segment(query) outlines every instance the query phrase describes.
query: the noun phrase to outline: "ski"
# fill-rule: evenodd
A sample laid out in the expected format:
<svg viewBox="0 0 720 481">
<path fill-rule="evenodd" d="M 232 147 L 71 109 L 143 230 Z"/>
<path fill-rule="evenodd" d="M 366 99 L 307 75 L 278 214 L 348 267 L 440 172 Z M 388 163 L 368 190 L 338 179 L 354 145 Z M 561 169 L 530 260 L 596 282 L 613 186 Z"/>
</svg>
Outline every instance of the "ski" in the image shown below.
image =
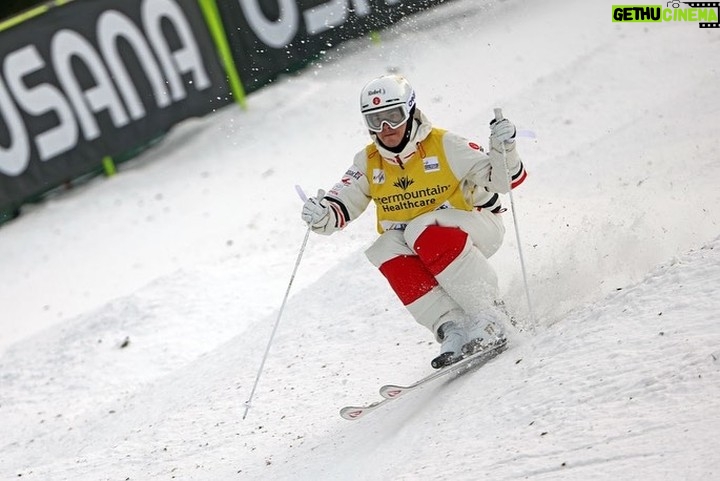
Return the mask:
<svg viewBox="0 0 720 481">
<path fill-rule="evenodd" d="M 374 403 L 362 406 L 349 406 L 343 407 L 340 411 L 340 416 L 347 420 L 356 420 L 379 408 L 388 402 L 398 398 L 407 393 L 437 379 L 453 374 L 460 375 L 469 371 L 474 368 L 478 368 L 497 356 L 507 348 L 507 340 L 503 341 L 487 349 L 477 352 L 466 357 L 456 363 L 438 370 L 410 385 L 404 386 L 388 384 L 381 387 L 380 392 L 383 399 Z"/>
<path fill-rule="evenodd" d="M 487 349 L 474 353 L 451 365 L 441 369 L 407 386 L 393 385 L 385 385 L 380 388 L 380 395 L 386 399 L 395 399 L 417 388 L 434 380 L 454 373 L 460 375 L 474 368 L 480 367 L 504 351 L 507 347 L 507 340 L 503 341 Z"/>
<path fill-rule="evenodd" d="M 360 406 L 348 406 L 344 407 L 340 410 L 340 414 L 344 419 L 349 420 L 355 420 L 360 418 L 375 410 L 381 406 L 392 400 L 392 398 L 385 398 L 381 400 L 368 405 Z"/>
</svg>

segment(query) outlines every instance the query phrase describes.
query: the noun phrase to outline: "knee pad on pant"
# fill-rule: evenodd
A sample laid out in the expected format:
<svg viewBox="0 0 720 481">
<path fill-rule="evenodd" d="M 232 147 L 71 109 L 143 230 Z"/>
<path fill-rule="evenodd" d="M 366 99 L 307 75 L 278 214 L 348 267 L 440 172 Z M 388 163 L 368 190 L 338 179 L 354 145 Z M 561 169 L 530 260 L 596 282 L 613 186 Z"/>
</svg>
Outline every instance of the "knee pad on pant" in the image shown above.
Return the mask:
<svg viewBox="0 0 720 481">
<path fill-rule="evenodd" d="M 407 305 L 417 300 L 438 285 L 437 281 L 417 256 L 406 256 L 402 255 L 391 259 L 383 263 L 379 268 L 390 284 L 393 290 L 404 305 Z"/>
<path fill-rule="evenodd" d="M 430 225 L 424 229 L 413 245 L 413 249 L 430 273 L 434 276 L 440 273 L 452 263 L 463 251 L 466 247 L 468 240 L 468 234 L 456 227 L 445 227 L 437 225 Z"/>
</svg>

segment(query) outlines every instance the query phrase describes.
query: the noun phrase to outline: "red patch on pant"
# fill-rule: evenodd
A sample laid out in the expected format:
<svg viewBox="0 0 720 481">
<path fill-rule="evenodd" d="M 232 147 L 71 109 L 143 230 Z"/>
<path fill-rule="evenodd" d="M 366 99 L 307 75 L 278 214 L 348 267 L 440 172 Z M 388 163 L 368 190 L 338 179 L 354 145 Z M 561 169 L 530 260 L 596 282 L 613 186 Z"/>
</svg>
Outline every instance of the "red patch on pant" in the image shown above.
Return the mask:
<svg viewBox="0 0 720 481">
<path fill-rule="evenodd" d="M 421 297 L 428 292 L 438 284 L 434 277 L 427 269 L 417 256 L 400 256 L 389 260 L 382 264 L 379 269 L 386 278 L 394 291 L 404 305 L 408 305 Z"/>
<path fill-rule="evenodd" d="M 455 227 L 445 227 L 436 225 L 432 225 L 427 227 L 417 239 L 413 247 L 414 250 L 430 273 L 434 276 L 440 273 L 451 263 L 458 257 L 465 247 L 468 235 L 460 229 Z"/>
</svg>

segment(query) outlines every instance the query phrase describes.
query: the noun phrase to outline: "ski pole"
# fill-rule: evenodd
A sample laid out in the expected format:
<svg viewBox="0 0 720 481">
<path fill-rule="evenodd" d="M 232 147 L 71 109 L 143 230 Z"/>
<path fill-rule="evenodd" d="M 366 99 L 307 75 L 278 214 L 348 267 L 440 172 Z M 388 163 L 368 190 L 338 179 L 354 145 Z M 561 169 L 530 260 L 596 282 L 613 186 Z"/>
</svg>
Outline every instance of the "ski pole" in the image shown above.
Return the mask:
<svg viewBox="0 0 720 481">
<path fill-rule="evenodd" d="M 268 357 L 270 349 L 276 333 L 286 304 L 288 299 L 292 284 L 296 275 L 299 265 L 306 247 L 312 226 L 308 225 L 303 241 L 294 266 L 281 306 L 267 345 L 249 397 L 245 404 L 245 411 L 242 418 L 244 420 L 248 413 L 266 361 Z M 297 191 L 303 201 L 308 199 L 300 187 L 296 186 Z"/>
<path fill-rule="evenodd" d="M 531 321 L 531 330 L 535 333 L 536 324 L 536 320 L 532 303 L 528 284 L 527 275 L 520 236 L 511 183 L 511 176 L 507 160 L 507 156 L 504 142 L 501 142 L 503 158 L 509 189 L 509 196 L 516 238 L 524 285 L 528 308 Z M 498 122 L 504 118 L 500 107 L 494 109 L 495 120 Z"/>
</svg>

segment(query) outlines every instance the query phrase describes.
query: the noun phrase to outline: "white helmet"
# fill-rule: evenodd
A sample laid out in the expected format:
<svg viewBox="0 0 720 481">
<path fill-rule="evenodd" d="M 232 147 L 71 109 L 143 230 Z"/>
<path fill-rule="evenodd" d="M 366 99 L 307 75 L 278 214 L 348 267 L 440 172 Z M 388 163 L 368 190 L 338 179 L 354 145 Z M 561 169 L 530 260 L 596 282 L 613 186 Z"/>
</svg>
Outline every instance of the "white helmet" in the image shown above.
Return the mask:
<svg viewBox="0 0 720 481">
<path fill-rule="evenodd" d="M 391 128 L 396 128 L 408 120 L 412 114 L 415 103 L 415 91 L 406 79 L 398 75 L 387 75 L 375 79 L 366 84 L 361 93 L 360 100 L 361 110 L 367 128 L 374 132 L 382 132 L 382 124 L 387 123 Z"/>
</svg>

